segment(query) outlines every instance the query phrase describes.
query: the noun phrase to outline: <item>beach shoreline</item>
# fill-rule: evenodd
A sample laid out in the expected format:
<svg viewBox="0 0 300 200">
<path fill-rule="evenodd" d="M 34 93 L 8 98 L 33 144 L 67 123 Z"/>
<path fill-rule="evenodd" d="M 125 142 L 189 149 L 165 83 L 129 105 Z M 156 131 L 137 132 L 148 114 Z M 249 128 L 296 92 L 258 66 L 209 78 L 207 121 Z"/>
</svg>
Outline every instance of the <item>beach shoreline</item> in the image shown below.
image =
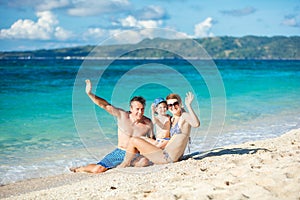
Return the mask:
<svg viewBox="0 0 300 200">
<path fill-rule="evenodd" d="M 192 158 L 175 163 L 163 165 L 159 165 L 143 168 L 126 168 L 125 170 L 113 169 L 101 174 L 71 173 L 50 177 L 26 180 L 6 185 L 0 187 L 0 198 L 7 199 L 103 199 L 213 199 L 300 199 L 300 129 L 295 129 L 276 138 L 250 142 L 218 148 L 205 152 L 195 153 Z"/>
</svg>

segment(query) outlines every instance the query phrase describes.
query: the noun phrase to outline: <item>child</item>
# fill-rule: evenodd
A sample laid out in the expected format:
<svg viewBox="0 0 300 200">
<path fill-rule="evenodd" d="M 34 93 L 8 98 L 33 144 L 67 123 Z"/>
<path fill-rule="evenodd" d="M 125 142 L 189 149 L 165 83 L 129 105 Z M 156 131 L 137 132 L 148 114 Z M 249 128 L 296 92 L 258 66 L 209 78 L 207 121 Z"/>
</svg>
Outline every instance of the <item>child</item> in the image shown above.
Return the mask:
<svg viewBox="0 0 300 200">
<path fill-rule="evenodd" d="M 170 122 L 171 116 L 167 114 L 166 114 L 168 107 L 167 109 L 167 104 L 166 100 L 163 99 L 165 98 L 156 98 L 154 101 L 153 105 L 152 103 L 152 121 L 154 125 L 156 134 L 156 140 L 155 145 L 158 147 L 163 149 L 166 145 L 170 139 L 170 128 L 171 124 Z"/>
</svg>

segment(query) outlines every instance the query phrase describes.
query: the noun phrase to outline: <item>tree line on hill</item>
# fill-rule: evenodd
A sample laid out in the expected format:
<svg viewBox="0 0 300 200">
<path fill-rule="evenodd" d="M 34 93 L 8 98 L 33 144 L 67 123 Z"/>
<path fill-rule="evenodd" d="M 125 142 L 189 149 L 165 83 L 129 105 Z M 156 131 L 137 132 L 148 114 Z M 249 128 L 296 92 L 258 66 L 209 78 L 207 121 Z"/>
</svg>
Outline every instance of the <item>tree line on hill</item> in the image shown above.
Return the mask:
<svg viewBox="0 0 300 200">
<path fill-rule="evenodd" d="M 167 58 L 172 59 L 192 58 L 197 59 L 209 58 L 218 59 L 281 59 L 300 60 L 300 36 L 293 36 L 289 37 L 281 36 L 267 37 L 255 36 L 233 37 L 226 36 L 222 37 L 213 37 L 197 39 L 165 39 L 161 38 L 145 39 L 136 44 L 111 45 L 101 46 L 92 46 L 92 45 L 67 48 L 16 52 L 0 52 L 0 59 L 39 59 L 43 58 L 54 59 L 83 59 L 87 56 L 92 57 L 106 59 L 118 57 L 123 57 L 123 59 L 156 59 L 154 58 L 163 59 Z"/>
</svg>

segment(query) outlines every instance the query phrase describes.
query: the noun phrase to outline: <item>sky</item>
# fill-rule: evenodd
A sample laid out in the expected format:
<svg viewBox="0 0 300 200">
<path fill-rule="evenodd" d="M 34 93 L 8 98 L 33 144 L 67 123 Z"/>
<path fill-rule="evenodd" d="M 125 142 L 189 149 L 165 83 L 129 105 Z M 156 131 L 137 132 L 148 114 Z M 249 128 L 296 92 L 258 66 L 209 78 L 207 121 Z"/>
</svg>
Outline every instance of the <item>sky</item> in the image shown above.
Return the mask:
<svg viewBox="0 0 300 200">
<path fill-rule="evenodd" d="M 42 49 L 50 49 L 99 44 L 107 40 L 114 44 L 125 43 L 136 43 L 145 38 L 153 38 L 158 36 L 152 34 L 151 29 L 161 29 L 179 33 L 178 37 L 198 38 L 220 36 L 229 36 L 240 37 L 248 35 L 263 36 L 300 36 L 300 0 L 294 0 L 172 0 L 0 0 L 0 51 L 18 51 Z M 167 34 L 161 37 L 173 39 L 177 36 Z"/>
</svg>

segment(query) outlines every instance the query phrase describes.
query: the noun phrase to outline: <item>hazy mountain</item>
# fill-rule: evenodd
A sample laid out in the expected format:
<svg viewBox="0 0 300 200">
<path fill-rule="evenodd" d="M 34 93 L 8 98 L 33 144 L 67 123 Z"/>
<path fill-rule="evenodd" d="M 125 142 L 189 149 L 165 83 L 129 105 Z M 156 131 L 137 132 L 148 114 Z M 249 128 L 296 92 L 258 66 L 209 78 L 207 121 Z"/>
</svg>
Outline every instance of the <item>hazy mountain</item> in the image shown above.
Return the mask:
<svg viewBox="0 0 300 200">
<path fill-rule="evenodd" d="M 40 59 L 44 58 L 57 59 L 84 59 L 86 56 L 93 57 L 100 59 L 115 59 L 115 57 L 123 57 L 123 59 L 137 58 L 141 59 L 166 58 L 179 58 L 186 57 L 198 59 L 211 57 L 214 59 L 293 59 L 300 60 L 300 36 L 287 37 L 283 36 L 265 37 L 252 36 L 238 37 L 226 37 L 215 37 L 191 40 L 184 39 L 180 40 L 171 40 L 159 38 L 151 39 L 146 39 L 136 44 L 97 46 L 87 46 L 67 48 L 17 52 L 0 52 L 0 59 Z M 200 46 L 206 50 L 207 54 L 203 51 L 199 51 Z"/>
</svg>

